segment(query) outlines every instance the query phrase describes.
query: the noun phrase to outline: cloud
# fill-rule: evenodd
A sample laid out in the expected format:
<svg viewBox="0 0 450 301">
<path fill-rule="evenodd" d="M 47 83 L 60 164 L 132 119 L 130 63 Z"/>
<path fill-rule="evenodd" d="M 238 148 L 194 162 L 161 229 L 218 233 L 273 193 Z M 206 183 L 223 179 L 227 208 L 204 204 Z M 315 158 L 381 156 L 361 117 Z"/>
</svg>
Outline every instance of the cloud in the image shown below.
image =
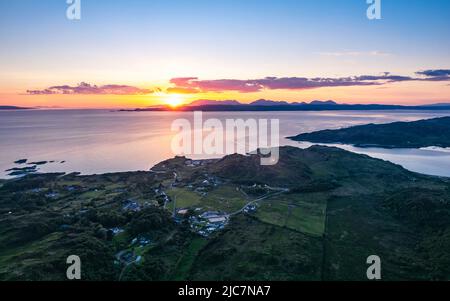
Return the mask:
<svg viewBox="0 0 450 301">
<path fill-rule="evenodd" d="M 430 77 L 437 77 L 446 76 L 450 76 L 450 69 L 438 69 L 436 70 L 427 70 L 416 72 L 416 74 L 421 75 L 427 76 Z"/>
<path fill-rule="evenodd" d="M 176 78 L 171 80 L 172 84 L 176 85 L 176 87 L 168 89 L 168 93 L 175 90 L 182 91 L 189 91 L 190 93 L 217 92 L 234 91 L 244 93 L 258 92 L 267 89 L 271 90 L 280 89 L 299 90 L 325 87 L 348 86 L 359 86 L 375 85 L 375 83 L 359 81 L 351 78 L 314 78 L 312 79 L 296 77 L 284 77 L 286 78 L 268 77 L 261 79 L 244 80 L 232 79 L 206 80 L 200 80 L 194 77 L 188 78 Z"/>
<path fill-rule="evenodd" d="M 368 75 L 358 76 L 354 78 L 360 81 L 381 81 L 392 82 L 411 81 L 415 80 L 417 79 L 407 76 L 390 75 L 390 73 L 386 72 L 385 75 L 379 76 L 372 76 Z"/>
<path fill-rule="evenodd" d="M 352 57 L 367 56 L 374 56 L 378 57 L 387 56 L 391 56 L 391 54 L 386 52 L 378 51 L 368 51 L 364 52 L 356 51 L 347 51 L 343 52 L 321 52 L 318 54 L 322 56 L 341 57 L 348 56 Z"/>
<path fill-rule="evenodd" d="M 435 70 L 426 70 L 416 72 L 416 77 L 411 76 L 395 75 L 388 72 L 384 72 L 380 75 L 364 75 L 332 78 L 330 77 L 317 77 L 313 78 L 301 77 L 268 77 L 257 79 L 224 79 L 202 80 L 197 77 L 184 77 L 174 78 L 170 80 L 171 87 L 167 88 L 166 92 L 170 93 L 187 94 L 192 94 L 212 92 L 218 93 L 231 91 L 243 93 L 259 92 L 265 90 L 299 90 L 316 89 L 330 87 L 375 86 L 380 86 L 391 83 L 414 81 L 431 82 L 441 82 L 450 81 L 450 69 L 437 69 Z M 75 86 L 66 85 L 54 86 L 40 90 L 27 90 L 27 94 L 32 95 L 51 95 L 55 94 L 72 95 L 143 95 L 162 91 L 158 88 L 152 89 L 144 89 L 127 85 L 108 85 L 98 86 L 83 82 Z"/>
<path fill-rule="evenodd" d="M 194 94 L 199 93 L 199 90 L 194 88 L 188 88 L 176 87 L 172 87 L 174 88 L 169 88 L 167 89 L 167 93 L 180 94 Z"/>
<path fill-rule="evenodd" d="M 189 77 L 185 78 L 175 78 L 170 81 L 173 84 L 179 89 L 185 89 L 198 92 L 214 92 L 231 91 L 235 91 L 244 93 L 255 92 L 262 90 L 263 86 L 255 82 L 247 80 L 227 79 L 211 80 L 199 80 L 195 77 Z"/>
<path fill-rule="evenodd" d="M 421 75 L 426 75 L 426 77 L 415 77 L 398 75 L 394 75 L 386 71 L 381 75 L 364 75 L 348 77 L 331 78 L 323 77 L 310 78 L 302 77 L 268 77 L 260 79 L 250 79 L 246 80 L 234 79 L 201 80 L 196 77 L 174 78 L 169 82 L 175 86 L 168 89 L 167 92 L 178 91 L 181 93 L 190 93 L 221 92 L 232 91 L 244 93 L 259 92 L 263 90 L 276 90 L 280 89 L 289 90 L 298 90 L 315 89 L 329 87 L 371 86 L 379 86 L 391 83 L 413 81 L 450 81 L 450 77 L 446 74 L 450 74 L 450 70 L 429 70 L 415 73 Z"/>
<path fill-rule="evenodd" d="M 156 91 L 155 90 L 143 89 L 136 87 L 125 85 L 105 85 L 101 86 L 93 85 L 83 82 L 75 86 L 66 85 L 54 86 L 41 90 L 27 90 L 27 94 L 34 95 L 52 95 L 56 94 L 63 95 L 76 95 L 80 94 L 87 95 L 139 95 L 150 94 Z"/>
<path fill-rule="evenodd" d="M 426 77 L 425 79 L 421 79 L 421 80 L 432 81 L 449 81 L 450 79 L 450 70 L 448 69 L 438 69 L 434 70 L 427 70 L 416 72 L 417 75 L 421 75 Z"/>
</svg>

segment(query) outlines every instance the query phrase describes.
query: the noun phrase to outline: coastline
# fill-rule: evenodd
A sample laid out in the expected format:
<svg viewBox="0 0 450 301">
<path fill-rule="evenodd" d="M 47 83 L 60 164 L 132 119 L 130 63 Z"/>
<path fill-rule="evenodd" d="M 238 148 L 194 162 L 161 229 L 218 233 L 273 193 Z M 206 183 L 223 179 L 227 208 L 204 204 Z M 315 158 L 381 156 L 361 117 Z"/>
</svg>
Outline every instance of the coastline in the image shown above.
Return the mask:
<svg viewBox="0 0 450 301">
<path fill-rule="evenodd" d="M 5 177 L 0 177 L 0 181 L 7 181 L 20 179 L 29 175 L 40 175 L 57 174 L 61 176 L 73 175 L 90 177 L 95 176 L 101 177 L 110 175 L 125 174 L 153 173 L 156 174 L 161 173 L 161 171 L 153 170 L 164 162 L 186 157 L 174 156 L 176 157 L 166 158 L 155 164 L 149 169 L 114 171 L 108 171 L 100 173 L 84 173 L 76 171 L 53 171 L 39 172 L 39 167 L 54 163 L 65 163 L 65 161 L 60 162 L 50 161 L 42 164 L 34 165 L 33 164 L 41 162 L 31 162 L 31 167 L 23 167 L 24 172 L 22 174 L 12 175 L 8 175 Z M 356 155 L 365 155 L 364 150 L 367 149 L 378 150 L 380 151 L 387 150 L 424 151 L 450 153 L 450 148 L 433 147 L 417 148 L 405 149 L 407 148 L 387 148 L 375 146 L 360 147 L 355 145 L 322 143 L 310 143 L 312 144 L 306 147 L 300 144 L 297 146 L 287 145 L 279 147 L 291 147 L 306 150 L 315 147 L 337 148 Z M 450 173 L 447 175 L 432 174 L 411 170 L 400 164 L 374 156 L 367 155 L 372 159 L 381 160 L 393 164 L 398 165 L 410 172 L 423 176 L 450 179 Z M 226 155 L 216 158 L 195 159 L 185 158 L 188 160 L 208 163 L 219 161 L 231 155 Z M 359 148 L 361 152 L 349 149 L 350 148 Z M 22 170 L 19 168 L 12 168 L 9 170 Z M 238 154 L 231 154 L 232 156 Z"/>
</svg>

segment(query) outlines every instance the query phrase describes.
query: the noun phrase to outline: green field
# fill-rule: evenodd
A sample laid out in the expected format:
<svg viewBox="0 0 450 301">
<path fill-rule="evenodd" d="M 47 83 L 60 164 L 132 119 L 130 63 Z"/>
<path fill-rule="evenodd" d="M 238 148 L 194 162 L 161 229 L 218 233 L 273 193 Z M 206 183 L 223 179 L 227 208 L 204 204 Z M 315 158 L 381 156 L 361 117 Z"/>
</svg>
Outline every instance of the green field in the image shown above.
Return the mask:
<svg viewBox="0 0 450 301">
<path fill-rule="evenodd" d="M 280 195 L 261 202 L 256 214 L 256 217 L 262 221 L 267 223 L 287 228 L 307 234 L 315 236 L 322 236 L 325 229 L 326 199 L 325 195 L 318 193 L 310 193 L 306 194 L 298 194 Z"/>
<path fill-rule="evenodd" d="M 230 185 L 223 185 L 213 190 L 206 195 L 202 200 L 202 205 L 205 209 L 222 211 L 230 213 L 236 211 L 240 209 L 249 201 L 247 197 L 240 191 L 236 190 L 236 186 Z"/>
<path fill-rule="evenodd" d="M 185 188 L 173 188 L 169 190 L 168 189 L 167 194 L 173 201 L 169 204 L 168 205 L 167 209 L 172 210 L 173 210 L 174 203 L 176 202 L 176 208 L 188 208 L 196 206 L 200 204 L 201 202 L 201 196 L 195 192 L 189 190 Z"/>
<path fill-rule="evenodd" d="M 203 196 L 186 188 L 173 188 L 167 191 L 167 195 L 173 200 L 176 200 L 176 208 L 185 208 L 200 207 L 206 210 L 215 210 L 227 212 L 233 212 L 242 208 L 248 201 L 245 195 L 241 191 L 236 190 L 236 186 L 230 185 L 224 185 L 214 189 Z M 173 210 L 174 202 L 170 202 L 167 207 L 168 210 Z"/>
</svg>

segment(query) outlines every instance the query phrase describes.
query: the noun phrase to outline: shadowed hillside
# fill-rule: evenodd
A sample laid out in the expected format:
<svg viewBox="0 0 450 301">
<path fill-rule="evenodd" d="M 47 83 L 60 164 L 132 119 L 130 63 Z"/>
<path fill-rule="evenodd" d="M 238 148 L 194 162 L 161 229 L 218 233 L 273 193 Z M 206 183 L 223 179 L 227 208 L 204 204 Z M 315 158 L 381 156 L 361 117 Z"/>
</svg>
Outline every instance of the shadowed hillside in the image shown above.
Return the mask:
<svg viewBox="0 0 450 301">
<path fill-rule="evenodd" d="M 387 124 L 371 124 L 335 130 L 324 130 L 311 133 L 300 134 L 290 139 L 297 141 L 306 141 L 316 143 L 335 143 L 350 144 L 361 147 L 365 147 L 374 146 L 388 148 L 417 148 L 434 146 L 441 147 L 450 147 L 450 117 L 439 118 L 409 122 L 398 122 Z"/>
</svg>

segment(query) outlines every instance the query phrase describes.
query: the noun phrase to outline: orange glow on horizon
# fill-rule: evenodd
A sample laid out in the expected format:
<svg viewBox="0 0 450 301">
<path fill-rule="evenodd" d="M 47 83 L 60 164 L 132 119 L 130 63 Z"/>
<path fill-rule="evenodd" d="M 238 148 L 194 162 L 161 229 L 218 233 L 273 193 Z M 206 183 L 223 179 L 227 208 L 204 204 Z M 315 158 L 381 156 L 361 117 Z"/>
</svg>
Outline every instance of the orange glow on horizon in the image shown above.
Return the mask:
<svg viewBox="0 0 450 301">
<path fill-rule="evenodd" d="M 169 94 L 164 100 L 165 104 L 166 104 L 173 108 L 176 108 L 180 106 L 184 103 L 184 100 L 182 96 L 178 94 Z"/>
<path fill-rule="evenodd" d="M 142 95 L 63 95 L 56 94 L 52 95 L 25 95 L 26 87 L 8 88 L 0 86 L 0 105 L 12 105 L 28 107 L 83 108 L 142 108 L 160 105 L 167 105 L 175 109 L 181 106 L 200 99 L 219 100 L 237 100 L 245 104 L 262 98 L 276 101 L 301 102 L 309 102 L 313 100 L 333 100 L 339 103 L 353 104 L 357 103 L 364 104 L 373 103 L 386 104 L 415 105 L 450 102 L 450 84 L 438 82 L 402 82 L 404 83 L 387 84 L 382 86 L 356 87 L 334 87 L 317 89 L 297 90 L 267 90 L 250 93 L 241 93 L 233 91 L 220 92 L 208 92 L 193 94 L 168 93 L 163 85 L 161 90 L 152 94 Z"/>
</svg>

